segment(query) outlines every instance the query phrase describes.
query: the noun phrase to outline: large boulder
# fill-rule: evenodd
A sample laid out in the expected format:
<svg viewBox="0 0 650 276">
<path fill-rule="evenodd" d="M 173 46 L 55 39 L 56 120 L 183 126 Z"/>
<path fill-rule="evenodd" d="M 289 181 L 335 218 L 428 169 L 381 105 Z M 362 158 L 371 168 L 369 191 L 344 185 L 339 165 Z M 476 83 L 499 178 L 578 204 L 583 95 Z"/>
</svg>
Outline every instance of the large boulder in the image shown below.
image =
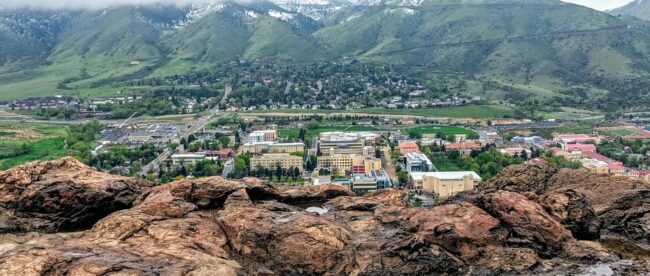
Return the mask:
<svg viewBox="0 0 650 276">
<path fill-rule="evenodd" d="M 459 196 L 455 200 L 473 198 L 478 193 L 487 193 L 493 190 L 501 190 L 519 193 L 540 204 L 547 212 L 553 216 L 572 232 L 573 236 L 579 239 L 593 240 L 598 238 L 602 235 L 626 238 L 636 242 L 650 244 L 650 228 L 647 224 L 650 220 L 650 183 L 625 177 L 593 174 L 583 170 L 557 169 L 547 163 L 540 163 L 512 166 L 508 167 L 480 188 L 477 193 L 469 193 Z"/>
<path fill-rule="evenodd" d="M 64 230 L 72 230 L 91 226 L 98 220 L 115 211 L 132 207 L 133 202 L 144 190 L 153 184 L 143 180 L 112 175 L 96 171 L 73 158 L 67 157 L 58 160 L 28 163 L 0 173 L 0 233 L 28 231 L 54 232 Z"/>
</svg>

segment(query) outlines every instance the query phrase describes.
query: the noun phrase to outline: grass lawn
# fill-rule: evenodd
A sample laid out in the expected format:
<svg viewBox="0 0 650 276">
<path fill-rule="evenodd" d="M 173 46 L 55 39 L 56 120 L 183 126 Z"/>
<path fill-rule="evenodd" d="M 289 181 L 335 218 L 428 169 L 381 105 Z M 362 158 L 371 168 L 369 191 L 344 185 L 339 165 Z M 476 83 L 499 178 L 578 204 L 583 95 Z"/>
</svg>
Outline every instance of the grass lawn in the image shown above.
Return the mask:
<svg viewBox="0 0 650 276">
<path fill-rule="evenodd" d="M 405 131 L 409 133 L 414 132 L 418 134 L 434 134 L 441 133 L 446 135 L 467 134 L 475 134 L 474 131 L 466 128 L 450 126 L 424 126 L 420 127 L 410 128 Z"/>
<path fill-rule="evenodd" d="M 617 136 L 626 136 L 637 135 L 641 134 L 639 132 L 627 129 L 617 129 L 615 130 L 610 130 L 606 132 L 609 133 L 609 134 Z"/>
<path fill-rule="evenodd" d="M 37 160 L 43 160 L 54 159 L 65 155 L 66 151 L 64 148 L 65 143 L 63 138 L 50 138 L 41 140 L 28 144 L 29 150 L 27 153 L 13 158 L 0 159 L 0 170 L 5 170 L 15 166 L 21 164 Z M 26 141 L 3 141 L 5 147 L 11 144 L 18 146 Z"/>
<path fill-rule="evenodd" d="M 434 164 L 434 166 L 441 172 L 452 171 L 462 171 L 462 169 L 458 164 L 452 163 L 436 163 L 438 164 Z"/>
</svg>

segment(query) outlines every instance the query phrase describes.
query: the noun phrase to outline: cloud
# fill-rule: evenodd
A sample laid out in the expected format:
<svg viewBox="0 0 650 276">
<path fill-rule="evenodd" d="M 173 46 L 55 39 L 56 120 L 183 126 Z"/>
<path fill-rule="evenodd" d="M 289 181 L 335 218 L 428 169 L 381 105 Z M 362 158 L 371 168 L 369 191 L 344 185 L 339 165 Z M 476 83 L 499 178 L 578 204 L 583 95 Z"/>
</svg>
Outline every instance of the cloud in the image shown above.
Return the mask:
<svg viewBox="0 0 650 276">
<path fill-rule="evenodd" d="M 619 7 L 620 7 L 633 1 L 634 0 L 563 0 L 561 1 L 573 3 L 589 7 L 598 10 L 603 11 L 613 9 Z"/>
<path fill-rule="evenodd" d="M 182 6 L 195 3 L 216 2 L 222 2 L 219 0 L 0 0 L 0 6 L 10 8 L 30 7 L 35 8 L 60 9 L 100 9 L 113 6 L 134 5 L 159 4 Z"/>
</svg>

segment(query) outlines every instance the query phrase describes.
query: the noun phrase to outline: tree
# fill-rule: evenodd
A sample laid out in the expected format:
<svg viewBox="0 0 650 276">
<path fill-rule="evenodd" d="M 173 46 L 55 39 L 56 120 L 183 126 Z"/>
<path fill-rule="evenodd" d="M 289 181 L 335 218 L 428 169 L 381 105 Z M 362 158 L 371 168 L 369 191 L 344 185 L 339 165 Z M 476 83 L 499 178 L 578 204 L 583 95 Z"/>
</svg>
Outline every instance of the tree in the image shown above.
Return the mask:
<svg viewBox="0 0 650 276">
<path fill-rule="evenodd" d="M 521 153 L 521 155 L 520 155 L 523 160 L 528 160 L 528 154 L 526 150 L 522 150 Z"/>
</svg>

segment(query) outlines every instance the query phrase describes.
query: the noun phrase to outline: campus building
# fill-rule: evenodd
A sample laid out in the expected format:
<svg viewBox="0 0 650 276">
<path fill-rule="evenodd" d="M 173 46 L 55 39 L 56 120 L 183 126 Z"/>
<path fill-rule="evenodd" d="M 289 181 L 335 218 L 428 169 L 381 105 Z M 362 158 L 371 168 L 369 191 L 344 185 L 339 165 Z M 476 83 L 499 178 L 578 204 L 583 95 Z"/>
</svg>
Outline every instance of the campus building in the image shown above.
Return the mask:
<svg viewBox="0 0 650 276">
<path fill-rule="evenodd" d="M 365 140 L 361 138 L 326 138 L 320 140 L 319 145 L 322 156 L 323 155 L 351 154 L 363 155 L 368 154 L 368 150 L 365 147 Z"/>
<path fill-rule="evenodd" d="M 416 142 L 412 141 L 402 141 L 398 144 L 397 148 L 399 151 L 400 155 L 404 156 L 405 155 L 409 153 L 419 153 L 420 151 L 419 147 Z"/>
<path fill-rule="evenodd" d="M 318 169 L 327 169 L 333 172 L 345 173 L 350 172 L 354 174 L 367 174 L 373 171 L 382 169 L 382 163 L 380 159 L 372 157 L 360 155 L 348 155 L 337 154 L 337 155 L 323 156 L 317 157 Z"/>
<path fill-rule="evenodd" d="M 204 160 L 205 160 L 206 156 L 205 154 L 175 154 L 171 156 L 171 157 L 173 165 L 177 166 L 184 165 L 193 165 Z"/>
<path fill-rule="evenodd" d="M 275 130 L 257 130 L 259 131 L 254 131 L 247 136 L 246 141 L 248 143 L 270 142 L 275 141 L 277 138 L 277 131 Z"/>
<path fill-rule="evenodd" d="M 304 152 L 304 143 L 287 143 L 265 142 L 254 142 L 252 143 L 246 143 L 240 147 L 240 153 L 245 153 L 260 154 L 265 152 L 272 153 L 283 153 Z"/>
<path fill-rule="evenodd" d="M 406 169 L 409 173 L 416 172 L 425 172 L 432 171 L 434 168 L 433 164 L 425 154 L 419 153 L 407 153 L 405 157 L 406 161 Z"/>
<path fill-rule="evenodd" d="M 448 153 L 453 150 L 455 150 L 459 151 L 461 155 L 466 156 L 470 155 L 473 149 L 474 150 L 481 150 L 481 144 L 477 142 L 471 141 L 466 141 L 462 142 L 446 144 L 445 147 L 446 152 Z"/>
<path fill-rule="evenodd" d="M 434 193 L 440 197 L 444 198 L 447 197 L 452 196 L 460 192 L 472 190 L 478 185 L 481 180 L 479 175 L 472 171 L 461 171 L 457 172 L 416 172 L 410 174 L 410 183 L 416 191 L 421 191 L 429 193 Z"/>
<path fill-rule="evenodd" d="M 257 157 L 252 157 L 250 160 L 250 164 L 252 171 L 259 166 L 269 169 L 274 169 L 278 166 L 284 169 L 297 168 L 303 171 L 303 158 L 298 156 L 291 155 L 287 153 L 274 153 L 270 154 L 265 154 L 261 156 Z"/>
</svg>

